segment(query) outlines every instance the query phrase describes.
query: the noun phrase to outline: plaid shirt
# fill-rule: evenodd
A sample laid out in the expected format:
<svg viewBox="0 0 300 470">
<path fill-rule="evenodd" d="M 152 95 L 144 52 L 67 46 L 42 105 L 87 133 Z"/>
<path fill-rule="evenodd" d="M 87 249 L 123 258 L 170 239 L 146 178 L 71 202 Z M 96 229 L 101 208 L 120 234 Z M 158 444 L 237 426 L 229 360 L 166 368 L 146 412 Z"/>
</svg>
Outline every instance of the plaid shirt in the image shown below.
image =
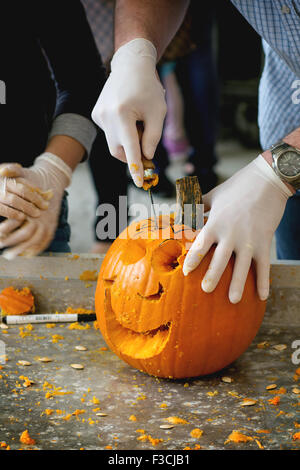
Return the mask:
<svg viewBox="0 0 300 470">
<path fill-rule="evenodd" d="M 260 130 L 260 137 L 262 148 L 266 149 L 300 126 L 300 105 L 291 100 L 296 91 L 293 87 L 294 80 L 300 80 L 300 0 L 231 0 L 256 31 L 262 36 L 265 55 L 265 64 L 259 87 L 259 114 L 258 119 Z M 300 99 L 300 92 L 296 98 Z"/>
<path fill-rule="evenodd" d="M 114 14 L 115 0 L 81 0 L 82 3 L 86 11 L 87 18 L 93 33 L 99 52 L 104 63 L 110 60 L 113 54 L 114 48 L 113 44 Z"/>
</svg>

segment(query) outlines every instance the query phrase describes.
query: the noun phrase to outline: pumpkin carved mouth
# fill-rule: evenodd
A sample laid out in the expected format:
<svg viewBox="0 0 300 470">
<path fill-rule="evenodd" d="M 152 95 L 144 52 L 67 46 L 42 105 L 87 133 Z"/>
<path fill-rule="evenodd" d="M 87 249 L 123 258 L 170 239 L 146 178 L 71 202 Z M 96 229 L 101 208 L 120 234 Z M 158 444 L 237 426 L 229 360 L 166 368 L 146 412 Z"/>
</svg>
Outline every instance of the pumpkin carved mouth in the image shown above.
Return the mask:
<svg viewBox="0 0 300 470">
<path fill-rule="evenodd" d="M 111 304 L 111 296 L 110 289 L 106 287 L 105 292 L 104 308 L 106 327 L 110 340 L 114 347 L 118 347 L 119 353 L 137 359 L 144 359 L 151 358 L 161 353 L 165 348 L 169 340 L 172 328 L 172 324 L 171 322 L 161 325 L 155 329 L 142 332 L 137 332 L 121 325 L 117 320 Z"/>
</svg>

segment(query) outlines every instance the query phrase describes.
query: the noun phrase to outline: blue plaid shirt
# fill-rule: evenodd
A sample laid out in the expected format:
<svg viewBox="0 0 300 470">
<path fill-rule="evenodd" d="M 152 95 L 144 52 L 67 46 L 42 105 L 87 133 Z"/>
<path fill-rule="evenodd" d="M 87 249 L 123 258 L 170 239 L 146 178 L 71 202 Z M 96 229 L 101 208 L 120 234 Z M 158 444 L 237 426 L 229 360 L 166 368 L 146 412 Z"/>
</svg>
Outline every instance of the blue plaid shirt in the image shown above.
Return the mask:
<svg viewBox="0 0 300 470">
<path fill-rule="evenodd" d="M 262 36 L 265 55 L 265 62 L 259 88 L 259 113 L 258 120 L 260 131 L 261 148 L 266 149 L 300 126 L 300 88 L 300 83 L 294 82 L 300 79 L 300 0 L 231 0 L 256 31 Z M 299 90 L 297 95 L 297 86 Z"/>
</svg>

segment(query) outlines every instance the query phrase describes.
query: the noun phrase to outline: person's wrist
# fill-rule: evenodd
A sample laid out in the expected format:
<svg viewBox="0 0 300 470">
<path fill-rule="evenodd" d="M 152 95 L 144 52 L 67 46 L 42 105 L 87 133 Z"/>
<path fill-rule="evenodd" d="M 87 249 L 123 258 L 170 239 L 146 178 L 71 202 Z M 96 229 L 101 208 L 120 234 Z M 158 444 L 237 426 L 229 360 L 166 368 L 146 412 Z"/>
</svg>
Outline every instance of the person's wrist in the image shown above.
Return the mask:
<svg viewBox="0 0 300 470">
<path fill-rule="evenodd" d="M 57 183 L 59 182 L 63 190 L 70 185 L 72 178 L 72 170 L 61 158 L 54 154 L 50 152 L 45 152 L 37 157 L 34 162 L 33 168 L 42 169 L 46 170 L 48 177 L 52 175 L 55 179 Z"/>
<path fill-rule="evenodd" d="M 273 160 L 271 150 L 267 149 L 269 150 L 267 150 L 261 154 L 262 156 L 269 165 L 273 168 L 272 164 L 273 162 Z M 295 189 L 289 184 L 282 180 L 281 180 L 293 194 L 295 193 Z M 280 179 L 278 176 L 278 175 L 276 176 Z"/>
<path fill-rule="evenodd" d="M 123 64 L 138 62 L 142 60 L 152 64 L 155 69 L 156 65 L 157 57 L 157 52 L 155 47 L 152 42 L 146 39 L 142 38 L 136 38 L 126 43 L 117 49 L 112 58 L 111 63 L 111 70 Z"/>
</svg>

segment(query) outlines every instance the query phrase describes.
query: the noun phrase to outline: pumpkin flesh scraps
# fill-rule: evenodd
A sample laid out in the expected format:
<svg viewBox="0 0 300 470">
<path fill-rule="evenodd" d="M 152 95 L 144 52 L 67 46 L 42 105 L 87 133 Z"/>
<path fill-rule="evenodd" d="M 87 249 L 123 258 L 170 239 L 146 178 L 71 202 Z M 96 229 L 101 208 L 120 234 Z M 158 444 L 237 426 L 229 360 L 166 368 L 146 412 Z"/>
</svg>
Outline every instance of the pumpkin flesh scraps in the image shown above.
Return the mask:
<svg viewBox="0 0 300 470">
<path fill-rule="evenodd" d="M 170 322 L 155 329 L 142 332 L 137 332 L 121 325 L 117 320 L 112 308 L 111 303 L 110 291 L 106 288 L 105 297 L 105 303 L 104 307 L 105 311 L 105 321 L 108 335 L 110 339 L 112 349 L 119 352 L 119 354 L 128 356 L 137 359 L 146 359 L 155 356 L 163 351 L 169 339 L 171 331 L 171 324 Z"/>
<path fill-rule="evenodd" d="M 4 315 L 20 315 L 30 313 L 34 313 L 35 309 L 34 298 L 29 288 L 25 287 L 20 290 L 13 288 L 15 287 L 10 286 L 2 290 L 0 294 L 0 301 L 1 313 Z"/>
</svg>

